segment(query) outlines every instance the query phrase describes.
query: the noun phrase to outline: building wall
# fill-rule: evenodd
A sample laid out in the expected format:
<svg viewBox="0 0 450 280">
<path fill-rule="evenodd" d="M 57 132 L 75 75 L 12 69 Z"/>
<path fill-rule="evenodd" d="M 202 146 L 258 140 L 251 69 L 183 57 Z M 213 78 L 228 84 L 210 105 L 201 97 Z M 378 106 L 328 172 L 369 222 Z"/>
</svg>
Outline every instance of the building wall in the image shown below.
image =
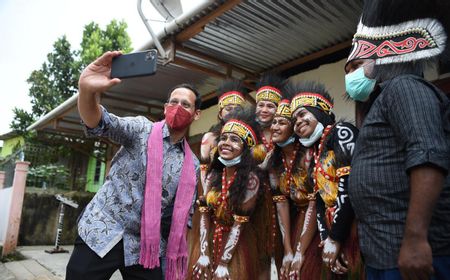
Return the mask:
<svg viewBox="0 0 450 280">
<path fill-rule="evenodd" d="M 87 181 L 86 182 L 86 191 L 91 192 L 97 192 L 102 185 L 103 185 L 105 176 L 105 168 L 106 166 L 104 162 L 100 162 L 100 173 L 98 177 L 98 181 L 95 181 L 95 175 L 97 162 L 98 160 L 94 157 L 90 157 L 89 160 L 86 177 Z"/>
<path fill-rule="evenodd" d="M 199 120 L 193 122 L 190 129 L 189 134 L 189 136 L 193 136 L 207 132 L 211 127 L 214 124 L 218 121 L 217 117 L 218 113 L 218 106 L 211 106 L 211 107 L 201 111 L 201 115 Z"/>
<path fill-rule="evenodd" d="M 333 98 L 335 106 L 333 110 L 337 120 L 343 119 L 354 124 L 355 120 L 355 105 L 353 101 L 349 100 L 345 100 L 345 74 L 344 67 L 346 60 L 346 58 L 335 63 L 323 65 L 316 69 L 299 74 L 291 77 L 291 81 L 299 81 L 304 80 L 315 81 L 323 83 L 329 91 Z"/>
<path fill-rule="evenodd" d="M 2 158 L 6 157 L 11 154 L 16 146 L 23 146 L 25 142 L 24 143 L 24 138 L 21 136 L 17 136 L 12 138 L 4 140 L 3 143 L 3 147 L 1 150 L 0 157 Z"/>
<path fill-rule="evenodd" d="M 345 85 L 344 78 L 345 76 L 344 67 L 346 60 L 344 59 L 335 63 L 327 64 L 323 65 L 316 69 L 309 71 L 290 77 L 291 81 L 309 80 L 324 83 L 327 88 L 334 99 L 335 106 L 334 110 L 337 120 L 342 119 L 354 123 L 355 119 L 355 106 L 353 101 L 347 100 L 344 99 L 345 93 Z M 207 132 L 212 125 L 217 122 L 218 106 L 213 106 L 202 111 L 200 119 L 192 124 L 189 135 L 193 136 Z"/>
</svg>

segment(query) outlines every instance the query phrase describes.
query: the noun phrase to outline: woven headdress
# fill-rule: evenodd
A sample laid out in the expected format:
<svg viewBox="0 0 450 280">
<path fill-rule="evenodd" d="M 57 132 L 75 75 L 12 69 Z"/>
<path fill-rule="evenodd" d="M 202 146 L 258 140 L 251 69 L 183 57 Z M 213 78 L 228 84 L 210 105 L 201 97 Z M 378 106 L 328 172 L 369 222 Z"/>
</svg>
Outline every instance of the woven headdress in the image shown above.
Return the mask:
<svg viewBox="0 0 450 280">
<path fill-rule="evenodd" d="M 221 110 L 228 105 L 236 105 L 243 106 L 245 102 L 244 96 L 245 90 L 243 86 L 241 81 L 237 80 L 226 80 L 221 86 L 218 90 L 219 97 L 218 98 L 219 110 Z"/>
<path fill-rule="evenodd" d="M 291 119 L 292 115 L 291 109 L 290 106 L 290 101 L 286 99 L 282 99 L 278 105 L 277 110 L 275 115 L 278 116 L 283 117 L 287 119 Z"/>
<path fill-rule="evenodd" d="M 313 114 L 317 119 L 320 122 L 325 126 L 335 122 L 335 117 L 332 110 L 334 106 L 333 100 L 324 85 L 320 83 L 309 81 L 303 81 L 301 82 L 292 82 L 287 85 L 285 93 L 290 100 L 290 108 L 293 115 L 299 108 L 305 108 Z"/>
<path fill-rule="evenodd" d="M 437 1 L 409 0 L 371 0 L 364 3 L 363 13 L 352 42 L 352 49 L 347 62 L 357 59 L 374 59 L 376 65 L 411 62 L 424 59 L 424 60 L 439 56 L 445 50 L 447 37 L 444 27 L 435 17 L 438 13 Z"/>
<path fill-rule="evenodd" d="M 278 105 L 282 98 L 282 90 L 285 84 L 285 80 L 278 76 L 273 74 L 264 74 L 257 85 L 258 89 L 256 95 L 256 102 L 262 101 L 269 101 L 274 103 Z"/>
</svg>

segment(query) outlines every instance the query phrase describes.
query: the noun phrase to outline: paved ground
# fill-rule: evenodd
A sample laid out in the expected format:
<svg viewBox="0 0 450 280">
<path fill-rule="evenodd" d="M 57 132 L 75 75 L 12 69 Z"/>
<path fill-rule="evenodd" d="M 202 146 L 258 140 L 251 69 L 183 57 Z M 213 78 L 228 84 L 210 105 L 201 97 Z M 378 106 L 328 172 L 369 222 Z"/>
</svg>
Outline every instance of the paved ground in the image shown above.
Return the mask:
<svg viewBox="0 0 450 280">
<path fill-rule="evenodd" d="M 69 253 L 48 254 L 45 251 L 53 248 L 52 244 L 48 246 L 26 246 L 17 248 L 18 251 L 27 258 L 27 260 L 4 263 L 0 263 L 0 279 L 5 280 L 60 280 L 65 279 L 65 270 L 74 246 L 63 246 L 64 249 L 69 250 Z M 122 280 L 121 274 L 117 271 L 111 278 L 111 280 Z"/>
<path fill-rule="evenodd" d="M 74 246 L 63 246 L 64 249 L 69 250 L 69 253 L 48 254 L 45 251 L 53 248 L 52 244 L 48 246 L 26 246 L 17 248 L 18 251 L 27 258 L 27 260 L 4 263 L 0 263 L 0 280 L 61 280 L 65 279 L 65 270 Z M 112 275 L 111 280 L 121 280 L 123 279 L 119 271 L 117 271 Z M 271 279 L 277 279 L 276 272 L 272 270 Z"/>
</svg>

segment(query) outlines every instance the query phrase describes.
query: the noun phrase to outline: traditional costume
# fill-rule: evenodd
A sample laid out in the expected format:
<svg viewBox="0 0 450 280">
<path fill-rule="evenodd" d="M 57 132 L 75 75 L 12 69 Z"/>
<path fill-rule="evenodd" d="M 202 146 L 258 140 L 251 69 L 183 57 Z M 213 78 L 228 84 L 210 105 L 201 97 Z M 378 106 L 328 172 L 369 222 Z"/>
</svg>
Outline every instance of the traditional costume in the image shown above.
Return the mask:
<svg viewBox="0 0 450 280">
<path fill-rule="evenodd" d="M 341 252 L 344 256 L 338 256 L 340 263 L 345 265 L 344 258 L 348 263 L 348 273 L 343 275 L 334 274 L 328 269 L 324 269 L 324 277 L 331 279 L 364 279 L 364 273 L 362 268 L 354 219 L 354 214 L 347 194 L 348 176 L 350 172 L 352 155 L 358 132 L 355 126 L 345 122 L 335 122 L 335 118 L 332 112 L 333 101 L 322 84 L 306 82 L 292 85 L 297 92 L 291 101 L 291 111 L 295 117 L 297 109 L 304 108 L 312 114 L 318 121 L 317 126 L 322 125 L 324 129 L 319 133 L 319 138 L 308 141 L 309 139 L 299 139 L 303 144 L 311 147 L 314 151 L 311 167 L 308 176 L 313 187 L 310 197 L 315 195 L 316 202 L 317 222 L 321 240 L 325 241 L 328 237 L 341 244 Z"/>
<path fill-rule="evenodd" d="M 236 167 L 233 175 L 227 174 L 226 163 L 216 153 L 208 174 L 206 196 L 200 198 L 198 202 L 201 215 L 200 230 L 200 241 L 194 245 L 189 265 L 191 277 L 200 277 L 200 279 L 210 279 L 213 273 L 219 274 L 226 273 L 233 279 L 254 279 L 260 269 L 258 258 L 257 242 L 259 242 L 256 229 L 252 221 L 259 191 L 261 174 L 258 169 L 256 160 L 252 157 L 251 149 L 258 143 L 256 122 L 253 117 L 253 112 L 247 111 L 234 114 L 232 118 L 225 122 L 221 130 L 221 135 L 226 133 L 236 135 L 244 142 L 242 154 L 230 161 L 239 160 L 234 163 L 229 163 Z M 208 263 L 208 270 L 199 269 L 204 263 Z"/>
<path fill-rule="evenodd" d="M 241 82 L 237 80 L 227 80 L 219 88 L 217 92 L 218 96 L 218 104 L 219 108 L 218 117 L 218 123 L 211 127 L 210 131 L 203 136 L 201 144 L 201 155 L 200 159 L 201 163 L 201 171 L 202 185 L 204 182 L 206 174 L 217 144 L 217 138 L 220 133 L 221 129 L 227 118 L 226 115 L 233 112 L 236 108 L 242 109 L 245 103 L 245 97 L 244 99 L 245 90 Z M 222 112 L 226 109 L 227 113 Z M 225 119 L 221 116 L 225 115 Z"/>
<path fill-rule="evenodd" d="M 277 211 L 278 223 L 284 246 L 284 255 L 282 264 L 285 268 L 283 274 L 286 278 L 289 275 L 299 274 L 300 279 L 319 279 L 321 271 L 321 256 L 318 247 L 320 241 L 317 229 L 315 202 L 313 192 L 313 186 L 307 181 L 307 171 L 311 163 L 313 149 L 307 149 L 299 144 L 297 137 L 293 133 L 285 143 L 276 143 L 274 150 L 269 163 L 269 173 L 270 181 L 273 197 L 273 201 L 276 205 Z M 284 99 L 279 103 L 275 117 L 280 117 L 286 119 L 293 127 L 291 110 L 289 100 Z M 303 258 L 303 265 L 298 264 L 300 271 L 292 271 L 289 274 L 289 265 L 292 269 L 294 261 L 299 262 Z M 290 156 L 284 151 L 289 148 Z"/>
<path fill-rule="evenodd" d="M 276 210 L 272 198 L 269 182 L 267 181 L 262 183 L 264 189 L 262 202 L 257 210 L 257 217 L 255 218 L 258 228 L 265 229 L 260 233 L 259 254 L 261 264 L 263 268 L 260 273 L 260 277 L 263 279 L 270 276 L 270 266 L 273 273 L 276 268 L 281 266 L 281 261 L 283 256 L 282 251 L 282 242 L 279 234 L 278 225 L 276 219 Z M 255 153 L 260 153 L 256 157 L 261 159 L 262 163 L 260 168 L 267 169 L 267 154 L 271 152 L 274 147 L 270 127 L 276 112 L 277 107 L 282 98 L 282 91 L 286 83 L 284 79 L 274 74 L 269 73 L 262 76 L 257 85 L 256 98 L 256 117 L 261 131 L 260 136 L 263 144 L 259 146 L 259 149 L 255 149 Z"/>
<path fill-rule="evenodd" d="M 258 115 L 258 107 L 257 110 L 257 116 L 258 122 L 262 129 L 261 138 L 267 153 L 273 149 L 273 145 L 271 137 L 270 126 L 272 122 L 277 107 L 282 98 L 282 94 L 281 91 L 284 86 L 285 82 L 284 80 L 277 76 L 269 74 L 265 74 L 261 79 L 257 85 L 258 89 L 256 93 L 256 107 L 262 101 L 270 102 L 274 104 L 274 109 L 271 118 L 267 122 L 263 122 Z M 267 136 L 270 135 L 270 137 Z"/>
</svg>

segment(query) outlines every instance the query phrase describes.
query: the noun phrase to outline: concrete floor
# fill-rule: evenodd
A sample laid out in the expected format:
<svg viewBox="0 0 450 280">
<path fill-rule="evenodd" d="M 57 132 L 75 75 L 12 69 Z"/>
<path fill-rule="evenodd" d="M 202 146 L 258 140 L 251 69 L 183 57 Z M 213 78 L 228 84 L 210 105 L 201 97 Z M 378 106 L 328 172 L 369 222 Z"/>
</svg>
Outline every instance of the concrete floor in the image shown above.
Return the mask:
<svg viewBox="0 0 450 280">
<path fill-rule="evenodd" d="M 61 246 L 65 249 L 69 251 L 69 253 L 50 254 L 45 252 L 45 250 L 50 250 L 54 247 L 50 245 L 48 246 L 25 246 L 16 248 L 18 251 L 27 258 L 27 260 L 4 263 L 0 263 L 0 279 L 9 280 L 60 280 L 65 279 L 65 273 L 66 267 L 73 249 L 73 246 Z M 121 280 L 123 279 L 119 271 L 116 271 L 111 278 L 111 280 Z"/>
</svg>

